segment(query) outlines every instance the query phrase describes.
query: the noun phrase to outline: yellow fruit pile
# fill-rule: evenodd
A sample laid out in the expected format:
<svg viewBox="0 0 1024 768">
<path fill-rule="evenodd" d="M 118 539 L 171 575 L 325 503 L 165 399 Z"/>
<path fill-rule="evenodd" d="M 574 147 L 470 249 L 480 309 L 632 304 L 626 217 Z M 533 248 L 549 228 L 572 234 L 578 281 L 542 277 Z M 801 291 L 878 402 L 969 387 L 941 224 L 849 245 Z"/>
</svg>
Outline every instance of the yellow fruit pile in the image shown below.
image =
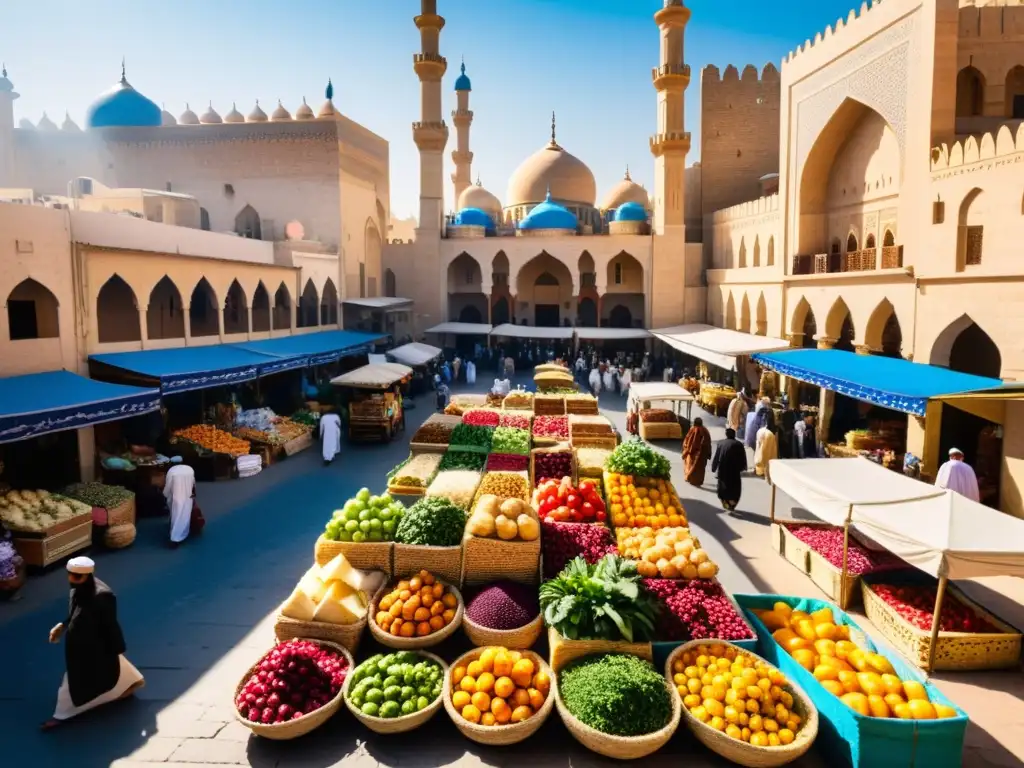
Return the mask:
<svg viewBox="0 0 1024 768">
<path fill-rule="evenodd" d="M 684 509 L 670 481 L 664 479 L 637 477 L 608 472 L 605 482 L 605 495 L 607 500 L 612 524 L 617 527 L 644 528 L 686 527 L 688 523 Z"/>
<path fill-rule="evenodd" d="M 773 638 L 802 666 L 814 675 L 823 687 L 860 715 L 873 717 L 924 720 L 954 717 L 958 714 L 954 708 L 929 700 L 925 687 L 919 682 L 911 680 L 904 681 L 898 676 L 888 659 L 880 654 L 866 651 L 850 640 L 849 626 L 836 624 L 831 608 L 823 608 L 810 614 L 793 610 L 786 603 L 777 602 L 771 610 L 754 611 L 772 634 Z"/>
<path fill-rule="evenodd" d="M 550 679 L 545 671 L 535 668 L 534 662 L 518 651 L 511 651 L 501 647 L 487 647 L 482 650 L 478 659 L 465 666 L 457 666 L 452 669 L 452 704 L 462 717 L 469 722 L 486 726 L 513 724 L 527 720 L 541 708 L 550 692 Z"/>
<path fill-rule="evenodd" d="M 673 681 L 687 710 L 700 721 L 733 738 L 762 748 L 792 744 L 802 724 L 802 718 L 793 711 L 794 697 L 782 687 L 787 683 L 783 674 L 763 661 L 732 646 L 710 643 L 682 653 L 673 665 Z"/>
<path fill-rule="evenodd" d="M 378 610 L 374 619 L 378 626 L 392 635 L 406 638 L 427 636 L 446 627 L 455 617 L 458 601 L 455 595 L 449 591 L 429 571 L 424 570 L 409 579 L 399 581 L 393 589 L 379 601 Z"/>
<path fill-rule="evenodd" d="M 699 578 L 710 579 L 715 577 L 719 570 L 717 565 L 711 561 L 706 551 L 701 548 L 699 540 L 691 535 L 688 528 L 674 527 L 657 529 L 646 527 L 642 528 L 616 528 L 616 534 L 619 553 L 623 557 L 639 560 L 638 570 L 642 576 L 650 578 L 693 579 Z"/>
</svg>

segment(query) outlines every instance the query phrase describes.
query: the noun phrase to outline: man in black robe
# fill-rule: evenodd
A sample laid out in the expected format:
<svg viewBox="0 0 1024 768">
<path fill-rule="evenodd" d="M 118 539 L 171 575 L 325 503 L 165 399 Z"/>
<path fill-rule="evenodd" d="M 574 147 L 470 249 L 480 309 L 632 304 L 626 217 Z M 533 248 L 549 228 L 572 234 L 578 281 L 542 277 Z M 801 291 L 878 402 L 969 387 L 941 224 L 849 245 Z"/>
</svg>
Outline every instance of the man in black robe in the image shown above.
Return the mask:
<svg viewBox="0 0 1024 768">
<path fill-rule="evenodd" d="M 53 717 L 42 725 L 45 731 L 76 715 L 111 701 L 131 695 L 145 684 L 142 675 L 124 658 L 125 642 L 117 618 L 116 599 L 109 587 L 94 576 L 95 563 L 88 557 L 76 557 L 67 562 L 68 577 L 71 588 L 68 617 L 50 630 L 49 641 L 56 644 L 64 638 L 66 671 Z"/>
<path fill-rule="evenodd" d="M 731 428 L 726 430 L 726 439 L 718 444 L 712 463 L 712 472 L 717 473 L 717 494 L 724 508 L 729 511 L 734 510 L 740 500 L 742 487 L 742 473 L 747 470 L 747 456 L 746 449 L 743 443 L 736 439 L 736 432 Z"/>
</svg>

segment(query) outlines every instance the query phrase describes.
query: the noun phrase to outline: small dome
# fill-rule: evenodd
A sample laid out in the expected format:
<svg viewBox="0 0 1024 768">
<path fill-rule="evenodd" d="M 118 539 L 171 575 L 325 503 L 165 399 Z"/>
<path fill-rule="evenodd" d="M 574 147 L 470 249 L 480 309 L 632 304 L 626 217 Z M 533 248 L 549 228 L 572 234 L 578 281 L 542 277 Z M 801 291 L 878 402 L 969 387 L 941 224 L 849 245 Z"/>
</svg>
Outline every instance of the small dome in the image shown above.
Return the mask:
<svg viewBox="0 0 1024 768">
<path fill-rule="evenodd" d="M 647 211 L 643 204 L 635 202 L 627 202 L 615 209 L 612 220 L 617 222 L 621 221 L 642 222 L 648 222 L 648 216 Z"/>
<path fill-rule="evenodd" d="M 472 89 L 470 80 L 466 74 L 466 68 L 463 60 L 460 67 L 460 74 L 455 83 L 454 90 L 457 91 L 471 91 Z"/>
<path fill-rule="evenodd" d="M 172 126 L 177 125 L 177 119 L 169 112 L 165 109 L 161 107 L 161 126 Z"/>
<path fill-rule="evenodd" d="M 66 112 L 64 122 L 62 123 L 61 130 L 68 132 L 80 132 L 81 130 L 77 124 L 71 119 L 69 113 Z"/>
<path fill-rule="evenodd" d="M 19 128 L 25 130 L 35 130 L 35 125 L 31 123 L 31 121 L 26 118 L 21 118 L 19 122 Z"/>
<path fill-rule="evenodd" d="M 475 185 L 470 185 L 460 194 L 457 203 L 457 210 L 476 208 L 493 215 L 500 213 L 502 207 L 498 198 L 483 187 L 478 179 Z"/>
<path fill-rule="evenodd" d="M 646 208 L 650 206 L 648 194 L 643 187 L 632 180 L 627 167 L 624 177 L 606 195 L 600 206 L 600 210 L 607 211 L 617 209 L 625 203 L 636 203 Z"/>
<path fill-rule="evenodd" d="M 453 226 L 474 226 L 483 227 L 488 230 L 494 230 L 494 223 L 492 218 L 489 214 L 482 210 L 477 208 L 462 208 L 456 215 L 453 221 Z"/>
<path fill-rule="evenodd" d="M 13 92 L 14 87 L 12 82 L 8 78 L 6 67 L 4 65 L 0 70 L 0 92 L 8 93 Z"/>
<path fill-rule="evenodd" d="M 330 78 L 325 89 L 325 101 L 319 110 L 317 118 L 333 117 L 337 115 L 337 112 L 333 104 L 334 89 L 332 80 Z"/>
<path fill-rule="evenodd" d="M 245 117 L 238 111 L 235 103 L 233 103 L 231 109 L 224 118 L 224 122 L 232 124 L 243 123 L 245 122 Z"/>
<path fill-rule="evenodd" d="M 284 107 L 279 99 L 277 107 L 272 114 L 271 119 L 275 121 L 290 121 L 292 117 L 291 113 Z"/>
<path fill-rule="evenodd" d="M 246 118 L 247 122 L 266 122 L 268 118 L 266 114 L 259 105 L 259 101 L 257 99 L 255 106 Z"/>
<path fill-rule="evenodd" d="M 195 113 L 190 108 L 188 102 L 186 105 L 186 109 L 180 116 L 178 120 L 179 124 L 184 125 L 199 125 L 199 120 Z"/>
<path fill-rule="evenodd" d="M 576 216 L 566 208 L 552 201 L 550 191 L 542 203 L 536 205 L 524 219 L 518 225 L 519 229 L 526 230 L 576 230 L 578 226 L 578 221 Z"/>
<path fill-rule="evenodd" d="M 557 200 L 593 206 L 596 196 L 596 183 L 592 172 L 583 162 L 560 147 L 555 140 L 555 123 L 553 114 L 552 119 L 552 138 L 548 145 L 527 158 L 515 171 L 509 182 L 505 205 L 509 207 L 536 203 L 545 199 L 546 192 Z"/>
<path fill-rule="evenodd" d="M 312 110 L 307 103 L 304 96 L 301 106 L 297 110 L 295 114 L 295 119 L 300 120 L 305 120 L 314 119 L 315 116 Z"/>
<path fill-rule="evenodd" d="M 212 106 L 212 102 L 210 102 L 207 110 L 199 119 L 200 124 L 221 124 L 223 121 L 221 117 Z"/>
<path fill-rule="evenodd" d="M 46 131 L 57 131 L 58 127 L 53 121 L 49 119 L 45 111 L 37 126 L 39 130 Z"/>
<path fill-rule="evenodd" d="M 128 82 L 122 64 L 122 76 L 119 82 L 109 91 L 98 98 L 90 107 L 87 114 L 86 125 L 91 128 L 114 127 L 156 127 L 162 124 L 160 108 L 153 102 L 135 90 Z"/>
</svg>

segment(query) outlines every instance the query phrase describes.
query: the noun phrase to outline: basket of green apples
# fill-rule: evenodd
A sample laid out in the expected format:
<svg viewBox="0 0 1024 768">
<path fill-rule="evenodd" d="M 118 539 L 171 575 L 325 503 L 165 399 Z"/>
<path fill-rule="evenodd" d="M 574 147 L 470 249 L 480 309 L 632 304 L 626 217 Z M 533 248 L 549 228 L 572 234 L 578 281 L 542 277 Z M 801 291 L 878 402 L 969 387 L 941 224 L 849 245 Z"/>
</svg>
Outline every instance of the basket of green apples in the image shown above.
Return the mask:
<svg viewBox="0 0 1024 768">
<path fill-rule="evenodd" d="M 322 566 L 331 561 L 339 554 L 343 554 L 353 567 L 361 569 L 380 570 L 392 575 L 393 535 L 406 510 L 403 504 L 387 494 L 373 496 L 368 488 L 362 488 L 354 497 L 348 500 L 342 508 L 335 511 L 315 545 L 315 561 Z"/>
</svg>

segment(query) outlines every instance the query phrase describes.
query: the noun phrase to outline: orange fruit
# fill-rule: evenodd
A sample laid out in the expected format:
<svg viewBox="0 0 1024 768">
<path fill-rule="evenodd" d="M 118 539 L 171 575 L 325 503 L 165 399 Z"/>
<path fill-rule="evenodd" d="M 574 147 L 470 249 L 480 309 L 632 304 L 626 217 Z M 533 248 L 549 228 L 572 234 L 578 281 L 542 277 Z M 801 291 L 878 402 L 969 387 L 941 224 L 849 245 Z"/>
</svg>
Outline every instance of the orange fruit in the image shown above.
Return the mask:
<svg viewBox="0 0 1024 768">
<path fill-rule="evenodd" d="M 891 663 L 886 657 L 876 653 L 868 653 L 866 657 L 869 665 L 872 670 L 880 674 L 894 674 L 895 671 Z"/>
<path fill-rule="evenodd" d="M 900 719 L 913 719 L 912 711 L 907 703 L 901 703 L 892 708 L 892 712 L 894 716 Z"/>
<path fill-rule="evenodd" d="M 904 693 L 908 702 L 912 700 L 921 700 L 928 701 L 928 696 L 926 690 L 920 682 L 914 681 L 904 681 L 903 686 Z"/>
<path fill-rule="evenodd" d="M 479 691 L 489 693 L 492 691 L 495 681 L 494 675 L 489 672 L 482 672 L 476 680 L 476 690 Z"/>
<path fill-rule="evenodd" d="M 840 659 L 846 660 L 852 651 L 858 650 L 857 646 L 853 643 L 847 640 L 836 641 L 836 642 L 836 656 Z"/>
<path fill-rule="evenodd" d="M 492 712 L 488 711 L 482 714 L 481 720 L 481 724 L 485 726 L 493 726 L 497 724 L 497 721 L 495 716 Z"/>
<path fill-rule="evenodd" d="M 509 677 L 503 676 L 496 679 L 493 686 L 495 695 L 503 699 L 507 698 L 515 692 L 516 685 Z"/>
<path fill-rule="evenodd" d="M 868 699 L 863 693 L 855 692 L 848 692 L 841 697 L 841 701 L 856 712 L 865 716 L 870 716 L 871 712 Z"/>
<path fill-rule="evenodd" d="M 476 660 L 469 663 L 467 667 L 467 674 L 472 677 L 475 678 L 479 677 L 482 672 L 484 671 L 481 663 L 477 660 Z"/>
<path fill-rule="evenodd" d="M 927 720 L 936 719 L 937 715 L 936 711 L 930 701 L 922 699 L 912 699 L 907 703 L 912 716 L 916 720 Z"/>
<path fill-rule="evenodd" d="M 839 681 L 847 693 L 861 693 L 859 681 L 855 672 L 847 671 L 840 671 L 839 676 Z"/>
<path fill-rule="evenodd" d="M 530 706 L 529 692 L 524 688 L 517 688 L 511 698 L 510 706 L 516 707 L 523 706 Z"/>
<path fill-rule="evenodd" d="M 452 698 L 452 702 L 455 709 L 461 712 L 463 708 L 471 703 L 471 695 L 465 691 L 459 690 L 454 692 Z"/>
<path fill-rule="evenodd" d="M 471 702 L 478 710 L 483 711 L 489 710 L 491 699 L 488 693 L 478 691 L 472 695 Z"/>
<path fill-rule="evenodd" d="M 462 690 L 472 694 L 476 692 L 476 683 L 475 679 L 467 674 L 461 680 L 459 685 Z"/>
<path fill-rule="evenodd" d="M 857 679 L 861 689 L 865 694 L 870 695 L 884 696 L 886 689 L 879 675 L 873 672 L 861 672 L 857 674 Z"/>
<path fill-rule="evenodd" d="M 830 639 L 819 639 L 814 642 L 814 650 L 821 656 L 836 656 L 836 643 Z"/>
<path fill-rule="evenodd" d="M 521 658 L 516 661 L 515 660 L 510 676 L 517 686 L 524 687 L 529 687 L 535 670 L 533 662 L 529 659 L 525 658 Z"/>
<path fill-rule="evenodd" d="M 957 717 L 959 714 L 955 708 L 944 704 L 934 703 L 933 706 L 936 713 L 936 718 L 941 719 Z"/>
<path fill-rule="evenodd" d="M 899 677 L 893 674 L 883 673 L 881 676 L 881 680 L 887 694 L 899 694 L 902 699 L 903 684 Z"/>
<path fill-rule="evenodd" d="M 817 638 L 823 639 L 834 640 L 837 633 L 837 629 L 836 625 L 830 622 L 823 622 L 815 625 L 814 630 Z"/>
<path fill-rule="evenodd" d="M 494 659 L 498 649 L 489 647 L 484 649 L 481 653 L 478 659 L 482 669 L 485 672 L 492 672 Z"/>
<path fill-rule="evenodd" d="M 830 623 L 834 624 L 835 622 L 834 616 L 831 609 L 827 607 L 825 607 L 812 612 L 811 612 L 810 617 L 816 624 L 825 623 Z"/>
<path fill-rule="evenodd" d="M 491 711 L 499 724 L 505 724 L 509 722 L 512 714 L 512 710 L 503 698 L 492 698 L 491 707 Z"/>
<path fill-rule="evenodd" d="M 853 672 L 852 667 L 845 661 L 838 657 L 828 656 L 822 656 L 819 660 L 820 664 L 833 667 L 840 671 L 844 671 Z"/>
<path fill-rule="evenodd" d="M 530 688 L 528 691 L 529 705 L 535 710 L 539 710 L 545 702 L 546 698 L 537 688 Z"/>
<path fill-rule="evenodd" d="M 470 722 L 475 723 L 480 722 L 481 716 L 480 710 L 474 705 L 471 704 L 464 707 L 461 712 L 463 718 Z"/>
<path fill-rule="evenodd" d="M 524 721 L 533 715 L 533 710 L 527 705 L 525 705 L 516 707 L 511 716 L 511 722 L 516 723 Z"/>
<path fill-rule="evenodd" d="M 406 621 L 401 625 L 400 635 L 407 638 L 415 635 L 417 630 L 417 626 L 415 622 L 411 621 Z M 429 630 L 429 625 L 427 625 L 427 626 Z"/>
<path fill-rule="evenodd" d="M 461 680 L 465 677 L 467 671 L 466 667 L 462 666 L 458 666 L 453 669 L 452 674 L 452 684 L 456 686 L 460 684 Z"/>
<path fill-rule="evenodd" d="M 819 682 L 826 681 L 838 681 L 839 670 L 831 666 L 823 664 L 819 664 L 813 671 L 814 676 Z"/>
<path fill-rule="evenodd" d="M 897 706 L 906 703 L 902 696 L 898 694 L 891 693 L 882 697 L 892 713 Z"/>
<path fill-rule="evenodd" d="M 513 663 L 509 657 L 507 651 L 500 649 L 496 654 L 494 658 L 493 673 L 496 677 L 507 677 L 512 673 Z"/>
<path fill-rule="evenodd" d="M 872 717 L 887 718 L 891 716 L 891 711 L 888 705 L 885 701 L 882 696 L 876 695 L 868 695 L 868 702 L 870 713 Z"/>
<path fill-rule="evenodd" d="M 809 671 L 815 669 L 817 658 L 813 650 L 806 648 L 799 648 L 792 651 L 793 658 L 796 662 Z"/>
</svg>

